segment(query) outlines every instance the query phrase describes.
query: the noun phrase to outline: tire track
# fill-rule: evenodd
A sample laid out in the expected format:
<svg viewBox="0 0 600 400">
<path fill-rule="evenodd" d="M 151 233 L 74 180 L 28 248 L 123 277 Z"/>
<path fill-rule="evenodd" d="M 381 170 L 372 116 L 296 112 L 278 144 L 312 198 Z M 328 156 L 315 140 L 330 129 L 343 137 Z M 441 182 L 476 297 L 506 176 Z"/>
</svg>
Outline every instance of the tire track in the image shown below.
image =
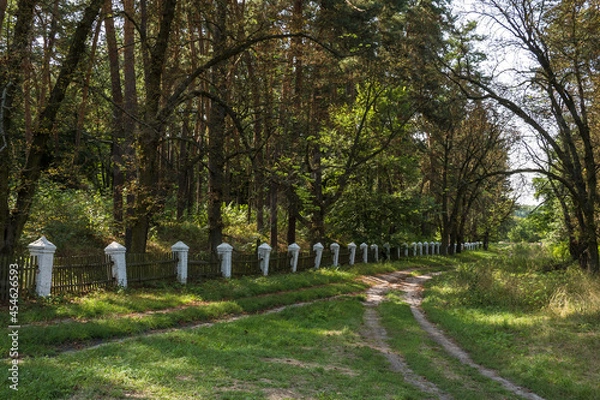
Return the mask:
<svg viewBox="0 0 600 400">
<path fill-rule="evenodd" d="M 423 284 L 434 276 L 434 274 L 429 274 L 418 276 L 411 276 L 409 271 L 399 271 L 389 274 L 379 275 L 375 278 L 384 281 L 370 290 L 377 288 L 373 294 L 372 302 L 378 304 L 382 301 L 386 292 L 392 289 L 397 289 L 403 291 L 405 299 L 408 304 L 415 319 L 424 331 L 426 331 L 431 338 L 445 349 L 447 353 L 456 358 L 463 364 L 471 367 L 475 369 L 482 375 L 500 384 L 504 389 L 525 399 L 530 400 L 543 400 L 545 399 L 527 389 L 517 385 L 507 379 L 502 377 L 495 371 L 480 365 L 474 362 L 469 355 L 426 318 L 425 314 L 421 307 L 422 300 Z"/>
<path fill-rule="evenodd" d="M 406 363 L 401 355 L 393 351 L 387 343 L 387 333 L 381 324 L 376 308 L 384 299 L 386 292 L 399 285 L 391 284 L 388 278 L 399 280 L 395 277 L 399 275 L 408 276 L 407 272 L 403 271 L 383 276 L 365 278 L 371 282 L 376 284 L 366 291 L 366 300 L 364 303 L 366 308 L 364 316 L 365 328 L 362 334 L 366 340 L 369 347 L 383 354 L 389 362 L 392 370 L 401 374 L 405 381 L 419 389 L 421 391 L 432 395 L 441 400 L 451 400 L 453 397 L 443 392 L 434 384 L 412 371 Z"/>
</svg>

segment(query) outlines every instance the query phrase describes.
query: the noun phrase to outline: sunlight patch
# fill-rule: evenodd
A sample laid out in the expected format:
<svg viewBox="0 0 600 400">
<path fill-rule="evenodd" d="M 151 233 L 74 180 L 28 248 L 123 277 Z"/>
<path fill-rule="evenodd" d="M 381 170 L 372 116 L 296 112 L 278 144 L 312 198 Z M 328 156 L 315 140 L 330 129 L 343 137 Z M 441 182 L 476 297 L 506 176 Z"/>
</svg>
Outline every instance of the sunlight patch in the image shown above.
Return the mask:
<svg viewBox="0 0 600 400">
<path fill-rule="evenodd" d="M 316 363 L 305 362 L 300 360 L 289 358 L 263 358 L 262 361 L 270 363 L 274 363 L 293 366 L 308 369 L 331 371 L 337 372 L 349 376 L 358 376 L 358 373 L 353 370 L 352 369 L 335 365 L 324 365 Z"/>
</svg>

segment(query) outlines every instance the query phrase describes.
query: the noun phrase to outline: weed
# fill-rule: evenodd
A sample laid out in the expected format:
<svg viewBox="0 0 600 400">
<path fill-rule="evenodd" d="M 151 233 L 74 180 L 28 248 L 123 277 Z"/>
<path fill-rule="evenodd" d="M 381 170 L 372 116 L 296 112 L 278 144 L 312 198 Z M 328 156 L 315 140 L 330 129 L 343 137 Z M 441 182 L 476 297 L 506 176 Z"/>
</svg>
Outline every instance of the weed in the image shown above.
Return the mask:
<svg viewBox="0 0 600 400">
<path fill-rule="evenodd" d="M 450 272 L 430 282 L 423 305 L 429 317 L 457 340 L 479 362 L 500 372 L 548 399 L 592 399 L 600 390 L 600 366 L 595 356 L 600 350 L 600 280 L 582 271 L 576 266 L 555 269 L 556 261 L 537 246 L 530 247 L 518 246 L 507 250 L 496 259 L 458 266 L 454 272 Z"/>
</svg>

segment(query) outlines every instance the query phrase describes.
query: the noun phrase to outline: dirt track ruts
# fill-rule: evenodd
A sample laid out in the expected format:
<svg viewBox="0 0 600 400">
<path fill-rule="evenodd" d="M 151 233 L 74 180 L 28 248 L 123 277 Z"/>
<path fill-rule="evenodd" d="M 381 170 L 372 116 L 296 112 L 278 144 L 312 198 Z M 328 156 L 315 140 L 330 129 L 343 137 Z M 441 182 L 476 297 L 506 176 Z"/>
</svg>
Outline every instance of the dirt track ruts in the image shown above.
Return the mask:
<svg viewBox="0 0 600 400">
<path fill-rule="evenodd" d="M 377 307 L 385 298 L 385 294 L 391 290 L 398 290 L 404 292 L 404 297 L 410 308 L 415 319 L 434 341 L 441 345 L 448 353 L 464 364 L 474 368 L 482 375 L 499 383 L 507 390 L 527 400 L 544 400 L 542 397 L 500 376 L 497 372 L 475 363 L 470 356 L 427 319 L 421 307 L 423 286 L 424 282 L 432 278 L 433 274 L 413 276 L 411 269 L 361 278 L 371 285 L 366 294 L 364 319 L 366 328 L 361 333 L 370 347 L 384 354 L 390 363 L 392 370 L 401 373 L 406 381 L 424 392 L 445 400 L 454 399 L 451 395 L 443 392 L 433 383 L 418 375 L 411 370 L 400 355 L 392 350 L 387 343 L 387 334 L 380 322 Z M 99 347 L 111 343 L 127 341 L 142 337 L 165 333 L 181 329 L 197 329 L 211 326 L 218 322 L 231 322 L 257 314 L 251 314 L 231 317 L 212 322 L 206 322 L 175 328 L 161 329 L 127 337 L 110 340 L 99 340 L 94 343 L 80 346 L 65 346 L 57 353 L 70 353 Z M 332 300 L 329 298 L 279 307 L 265 311 L 259 314 L 268 314 L 277 313 L 291 307 L 297 307 L 321 301 Z"/>
<path fill-rule="evenodd" d="M 404 292 L 404 297 L 409 306 L 414 317 L 421 327 L 431 338 L 445 349 L 447 353 L 458 359 L 461 363 L 476 369 L 482 375 L 501 384 L 507 390 L 523 398 L 530 400 L 544 400 L 542 397 L 502 377 L 495 371 L 475 363 L 468 354 L 429 321 L 427 319 L 421 307 L 423 287 L 424 282 L 432 278 L 432 274 L 417 276 L 412 276 L 410 271 L 396 271 L 396 272 L 365 278 L 369 280 L 374 281 L 375 285 L 368 289 L 366 303 L 365 322 L 368 328 L 366 334 L 366 338 L 377 344 L 373 347 L 384 353 L 392 365 L 392 369 L 397 370 L 402 373 L 407 381 L 425 392 L 437 395 L 441 399 L 448 399 L 452 397 L 439 391 L 432 383 L 426 382 L 409 369 L 400 356 L 392 351 L 385 343 L 386 335 L 385 329 L 380 325 L 375 308 L 379 304 L 384 300 L 385 293 L 391 290 L 400 290 Z"/>
</svg>

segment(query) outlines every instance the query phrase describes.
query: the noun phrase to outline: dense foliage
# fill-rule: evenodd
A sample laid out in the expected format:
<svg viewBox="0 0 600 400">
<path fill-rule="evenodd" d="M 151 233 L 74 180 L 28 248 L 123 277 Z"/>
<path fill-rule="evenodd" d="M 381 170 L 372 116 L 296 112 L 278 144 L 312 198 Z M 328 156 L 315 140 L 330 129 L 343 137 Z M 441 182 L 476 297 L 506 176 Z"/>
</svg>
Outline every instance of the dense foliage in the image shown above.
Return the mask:
<svg viewBox="0 0 600 400">
<path fill-rule="evenodd" d="M 501 98 L 485 93 L 485 56 L 476 50 L 475 24 L 457 24 L 446 1 L 354 1 L 234 2 L 225 0 L 111 1 L 92 0 L 81 2 L 28 0 L 7 3 L 2 12 L 0 87 L 2 91 L 0 146 L 0 252 L 10 253 L 39 233 L 47 233 L 52 241 L 65 242 L 82 227 L 94 231 L 89 240 L 118 240 L 137 253 L 148 249 L 148 241 L 165 232 L 193 232 L 199 246 L 213 248 L 226 239 L 244 245 L 268 239 L 274 247 L 298 241 L 362 240 L 401 241 L 438 238 L 446 245 L 463 241 L 499 239 L 515 205 L 507 179 L 509 153 L 518 135 L 508 115 L 496 109 Z M 68 234 L 59 227 L 60 214 L 49 216 L 49 210 L 70 208 L 63 196 L 71 196 L 77 229 Z M 571 230 L 578 249 L 586 242 L 575 224 Z M 544 28 L 555 38 L 557 13 Z M 589 238 L 589 217 L 583 210 L 581 220 Z M 552 170 L 554 183 L 562 170 Z M 585 47 L 586 56 L 595 50 Z"/>
</svg>

